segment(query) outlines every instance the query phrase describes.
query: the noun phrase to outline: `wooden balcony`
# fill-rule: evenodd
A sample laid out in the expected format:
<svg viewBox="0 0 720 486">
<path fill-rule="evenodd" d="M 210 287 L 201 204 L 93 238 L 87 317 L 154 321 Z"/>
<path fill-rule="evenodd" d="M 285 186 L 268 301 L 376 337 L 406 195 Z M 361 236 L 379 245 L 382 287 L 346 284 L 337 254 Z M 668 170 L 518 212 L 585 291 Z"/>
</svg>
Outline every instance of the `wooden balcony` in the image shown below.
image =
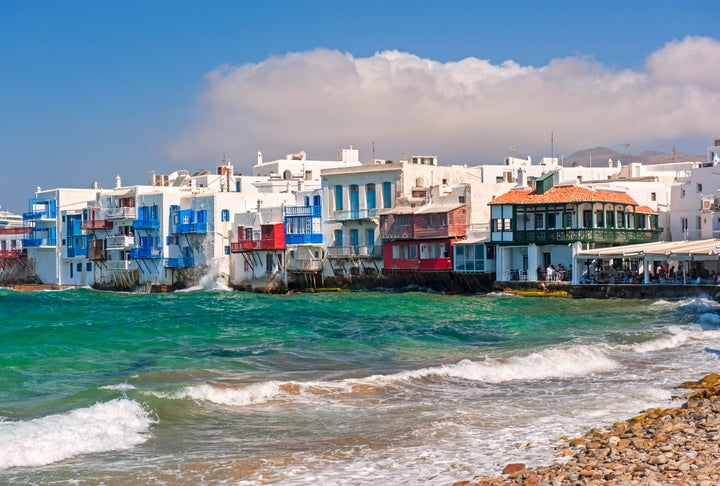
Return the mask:
<svg viewBox="0 0 720 486">
<path fill-rule="evenodd" d="M 578 228 L 574 229 L 557 229 L 522 231 L 513 231 L 513 244 L 567 244 L 578 242 L 613 244 L 626 244 L 652 242 L 658 242 L 662 229 L 637 229 L 615 228 Z"/>
</svg>

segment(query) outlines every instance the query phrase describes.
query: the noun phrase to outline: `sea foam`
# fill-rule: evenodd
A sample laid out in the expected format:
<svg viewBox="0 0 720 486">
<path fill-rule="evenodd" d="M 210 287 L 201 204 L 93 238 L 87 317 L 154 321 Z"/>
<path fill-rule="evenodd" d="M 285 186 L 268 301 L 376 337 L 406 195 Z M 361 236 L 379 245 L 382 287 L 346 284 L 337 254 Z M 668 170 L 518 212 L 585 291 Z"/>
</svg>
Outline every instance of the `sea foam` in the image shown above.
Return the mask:
<svg viewBox="0 0 720 486">
<path fill-rule="evenodd" d="M 14 421 L 0 422 L 0 470 L 15 467 L 34 467 L 46 465 L 84 454 L 116 450 L 128 449 L 148 440 L 150 428 L 155 421 L 151 414 L 137 402 L 126 399 L 116 399 L 111 401 L 97 404 L 62 414 L 51 415 L 26 421 Z"/>
<path fill-rule="evenodd" d="M 272 381 L 243 385 L 208 383 L 189 386 L 174 394 L 166 397 L 180 399 L 189 398 L 221 405 L 236 406 L 258 405 L 272 401 L 341 400 L 372 397 L 394 392 L 414 381 L 426 379 L 460 379 L 492 383 L 498 383 L 517 380 L 535 380 L 571 378 L 614 369 L 619 365 L 600 349 L 592 346 L 574 346 L 567 348 L 552 348 L 528 355 L 505 358 L 489 358 L 479 361 L 466 359 L 457 363 L 406 371 L 385 375 L 373 375 L 362 378 L 353 378 L 331 381 L 287 382 Z"/>
<path fill-rule="evenodd" d="M 573 346 L 568 348 L 550 348 L 525 356 L 517 356 L 506 358 L 487 358 L 481 361 L 476 361 L 467 359 L 454 364 L 428 368 L 386 376 L 382 379 L 402 378 L 407 379 L 416 379 L 434 376 L 455 378 L 492 383 L 499 383 L 518 380 L 539 380 L 553 378 L 570 378 L 613 369 L 619 365 L 606 355 L 601 349 L 591 346 Z"/>
</svg>

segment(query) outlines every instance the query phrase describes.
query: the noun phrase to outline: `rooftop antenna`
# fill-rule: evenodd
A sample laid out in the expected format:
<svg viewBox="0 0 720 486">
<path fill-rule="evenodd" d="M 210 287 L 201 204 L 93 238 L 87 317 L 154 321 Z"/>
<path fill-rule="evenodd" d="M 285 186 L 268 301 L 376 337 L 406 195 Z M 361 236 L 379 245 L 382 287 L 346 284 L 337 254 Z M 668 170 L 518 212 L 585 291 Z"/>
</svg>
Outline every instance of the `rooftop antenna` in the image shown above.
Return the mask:
<svg viewBox="0 0 720 486">
<path fill-rule="evenodd" d="M 373 140 L 372 143 L 372 154 L 373 164 L 375 160 L 375 145 Z"/>
<path fill-rule="evenodd" d="M 672 162 L 675 163 L 676 161 L 676 147 L 677 146 L 673 145 L 672 150 L 673 155 Z"/>
<path fill-rule="evenodd" d="M 626 144 L 622 144 L 618 145 L 621 146 L 626 147 L 627 153 L 627 159 L 626 163 L 629 167 L 630 161 L 630 146 L 632 146 L 628 143 L 624 143 Z"/>
<path fill-rule="evenodd" d="M 551 145 L 551 160 L 554 159 L 554 132 L 551 131 L 551 135 L 550 139 Z"/>
</svg>

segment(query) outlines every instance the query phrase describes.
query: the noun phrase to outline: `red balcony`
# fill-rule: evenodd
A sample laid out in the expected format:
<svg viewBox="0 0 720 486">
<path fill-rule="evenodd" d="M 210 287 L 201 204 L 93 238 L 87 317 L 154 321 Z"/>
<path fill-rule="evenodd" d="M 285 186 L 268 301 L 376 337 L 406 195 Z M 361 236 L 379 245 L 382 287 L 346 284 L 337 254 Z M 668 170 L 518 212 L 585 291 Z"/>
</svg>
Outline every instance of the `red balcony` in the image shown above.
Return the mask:
<svg viewBox="0 0 720 486">
<path fill-rule="evenodd" d="M 108 230 L 113 228 L 113 222 L 108 220 L 104 220 L 92 219 L 94 220 L 82 221 L 81 226 L 82 230 Z"/>
<path fill-rule="evenodd" d="M 247 238 L 253 234 L 253 232 L 257 234 L 257 230 L 253 231 L 252 228 L 238 227 L 238 236 L 245 236 L 245 238 L 239 238 L 237 242 L 231 242 L 231 252 L 237 253 L 238 252 L 258 250 L 281 250 L 285 249 L 285 240 L 284 227 L 283 223 L 277 223 L 273 224 L 265 224 L 260 226 L 259 239 L 253 239 Z"/>
</svg>

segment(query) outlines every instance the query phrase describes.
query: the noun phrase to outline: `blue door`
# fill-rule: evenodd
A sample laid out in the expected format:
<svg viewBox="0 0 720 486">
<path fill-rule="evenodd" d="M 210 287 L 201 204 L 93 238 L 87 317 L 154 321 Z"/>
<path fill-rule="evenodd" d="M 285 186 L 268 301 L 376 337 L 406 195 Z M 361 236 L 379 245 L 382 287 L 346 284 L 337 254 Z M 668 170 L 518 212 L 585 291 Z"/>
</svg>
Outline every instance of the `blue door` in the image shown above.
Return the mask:
<svg viewBox="0 0 720 486">
<path fill-rule="evenodd" d="M 351 232 L 351 237 L 353 250 L 353 254 L 358 255 L 359 253 L 359 231 L 356 229 L 352 229 Z"/>
<path fill-rule="evenodd" d="M 351 218 L 355 219 L 359 218 L 359 189 L 358 185 L 350 185 L 350 202 Z"/>
</svg>

